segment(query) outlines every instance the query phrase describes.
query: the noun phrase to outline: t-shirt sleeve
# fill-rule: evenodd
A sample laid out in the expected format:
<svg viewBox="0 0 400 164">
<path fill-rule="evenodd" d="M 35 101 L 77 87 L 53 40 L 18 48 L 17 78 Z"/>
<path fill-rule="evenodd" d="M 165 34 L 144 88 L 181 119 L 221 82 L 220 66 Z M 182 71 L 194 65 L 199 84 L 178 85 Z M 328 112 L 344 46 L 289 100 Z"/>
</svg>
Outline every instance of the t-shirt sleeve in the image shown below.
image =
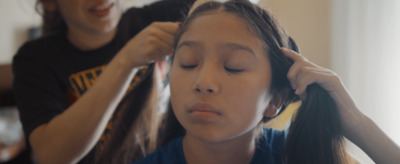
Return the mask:
<svg viewBox="0 0 400 164">
<path fill-rule="evenodd" d="M 157 21 L 182 21 L 184 17 L 185 17 L 195 0 L 162 0 L 145 6 L 142 8 L 142 12 L 148 17 L 148 20 Z"/>
<path fill-rule="evenodd" d="M 45 65 L 45 60 L 40 53 L 43 52 L 38 50 L 45 47 L 30 44 L 26 44 L 22 47 L 21 47 L 17 54 L 13 59 L 13 71 L 15 76 L 13 86 L 18 108 L 20 113 L 20 117 L 23 127 L 24 132 L 28 139 L 31 132 L 38 126 L 48 122 L 54 117 L 62 112 L 68 105 L 65 92 L 60 82 L 52 71 L 49 65 Z"/>
</svg>

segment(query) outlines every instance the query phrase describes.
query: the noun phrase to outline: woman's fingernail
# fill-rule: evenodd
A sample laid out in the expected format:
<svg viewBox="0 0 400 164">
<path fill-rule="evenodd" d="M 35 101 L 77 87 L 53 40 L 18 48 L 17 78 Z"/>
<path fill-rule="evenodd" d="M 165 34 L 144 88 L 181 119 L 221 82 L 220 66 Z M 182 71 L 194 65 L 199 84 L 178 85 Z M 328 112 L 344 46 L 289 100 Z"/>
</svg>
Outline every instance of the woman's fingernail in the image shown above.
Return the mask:
<svg viewBox="0 0 400 164">
<path fill-rule="evenodd" d="M 299 90 L 297 88 L 295 91 L 296 96 L 297 95 L 299 95 Z"/>
</svg>

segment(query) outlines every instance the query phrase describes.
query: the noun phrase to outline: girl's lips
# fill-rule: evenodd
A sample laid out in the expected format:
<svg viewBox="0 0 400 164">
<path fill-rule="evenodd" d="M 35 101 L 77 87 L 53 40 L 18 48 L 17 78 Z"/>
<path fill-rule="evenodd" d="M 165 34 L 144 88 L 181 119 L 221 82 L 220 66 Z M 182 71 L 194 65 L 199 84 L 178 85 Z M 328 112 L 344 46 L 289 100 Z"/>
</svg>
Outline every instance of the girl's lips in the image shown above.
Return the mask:
<svg viewBox="0 0 400 164">
<path fill-rule="evenodd" d="M 205 103 L 198 103 L 189 108 L 189 112 L 191 113 L 196 112 L 211 112 L 219 114 L 222 114 L 217 109 L 210 105 Z"/>
<path fill-rule="evenodd" d="M 190 115 L 196 118 L 204 120 L 207 119 L 209 119 L 217 117 L 221 115 L 221 112 L 212 106 L 208 104 L 201 103 L 193 105 L 190 109 L 189 107 L 189 111 L 188 111 Z"/>
</svg>

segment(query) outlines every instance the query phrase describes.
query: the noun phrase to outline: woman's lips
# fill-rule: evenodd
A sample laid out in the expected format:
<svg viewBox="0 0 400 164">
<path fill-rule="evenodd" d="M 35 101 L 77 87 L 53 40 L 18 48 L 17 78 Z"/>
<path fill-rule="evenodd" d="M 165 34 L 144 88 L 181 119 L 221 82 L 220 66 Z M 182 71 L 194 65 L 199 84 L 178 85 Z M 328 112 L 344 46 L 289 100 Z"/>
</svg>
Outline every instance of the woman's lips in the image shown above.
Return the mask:
<svg viewBox="0 0 400 164">
<path fill-rule="evenodd" d="M 212 106 L 208 104 L 202 103 L 201 103 L 193 105 L 190 109 L 189 107 L 189 114 L 194 117 L 198 119 L 200 119 L 204 120 L 213 118 L 218 117 L 221 115 L 221 112 Z"/>
<path fill-rule="evenodd" d="M 106 2 L 102 3 L 95 5 L 89 9 L 89 12 L 93 14 L 98 17 L 103 17 L 109 15 L 109 14 L 111 10 L 114 5 L 114 3 L 112 2 Z"/>
</svg>

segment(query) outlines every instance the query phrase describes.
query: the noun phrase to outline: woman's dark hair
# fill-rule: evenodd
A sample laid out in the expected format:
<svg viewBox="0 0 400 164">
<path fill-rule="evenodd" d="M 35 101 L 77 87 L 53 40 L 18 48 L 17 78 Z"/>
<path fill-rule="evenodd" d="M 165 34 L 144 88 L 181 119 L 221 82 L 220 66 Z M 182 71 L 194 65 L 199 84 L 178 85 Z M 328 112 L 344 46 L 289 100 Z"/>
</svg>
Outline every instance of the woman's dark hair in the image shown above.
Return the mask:
<svg viewBox="0 0 400 164">
<path fill-rule="evenodd" d="M 43 5 L 44 1 L 43 3 L 44 0 L 37 0 L 35 8 L 37 12 L 41 15 L 43 20 L 42 25 L 42 36 L 46 36 L 57 33 L 63 33 L 67 31 L 67 26 L 65 21 L 61 14 L 58 10 L 50 11 L 45 9 Z"/>
<path fill-rule="evenodd" d="M 284 158 L 284 163 L 317 163 L 330 164 L 345 163 L 346 157 L 343 141 L 342 129 L 338 112 L 334 101 L 327 92 L 317 84 L 312 84 L 307 87 L 306 96 L 294 117 L 293 117 L 285 145 Z M 181 28 L 175 40 L 175 49 L 181 36 L 187 29 L 190 23 L 196 18 L 207 12 L 226 12 L 237 16 L 247 23 L 249 31 L 262 40 L 265 44 L 265 52 L 271 64 L 272 74 L 271 93 L 278 93 L 287 98 L 280 112 L 284 111 L 287 105 L 299 99 L 292 88 L 287 78 L 287 74 L 290 68 L 293 64 L 293 61 L 285 56 L 280 48 L 285 47 L 298 52 L 297 45 L 284 31 L 274 18 L 268 12 L 253 4 L 245 0 L 234 0 L 223 3 L 215 2 L 206 3 L 200 6 L 182 23 Z M 166 126 L 164 134 L 164 139 L 160 144 L 165 144 L 172 139 L 178 136 L 183 136 L 185 131 L 176 118 L 172 110 L 172 106 L 169 105 L 166 122 Z"/>
</svg>

